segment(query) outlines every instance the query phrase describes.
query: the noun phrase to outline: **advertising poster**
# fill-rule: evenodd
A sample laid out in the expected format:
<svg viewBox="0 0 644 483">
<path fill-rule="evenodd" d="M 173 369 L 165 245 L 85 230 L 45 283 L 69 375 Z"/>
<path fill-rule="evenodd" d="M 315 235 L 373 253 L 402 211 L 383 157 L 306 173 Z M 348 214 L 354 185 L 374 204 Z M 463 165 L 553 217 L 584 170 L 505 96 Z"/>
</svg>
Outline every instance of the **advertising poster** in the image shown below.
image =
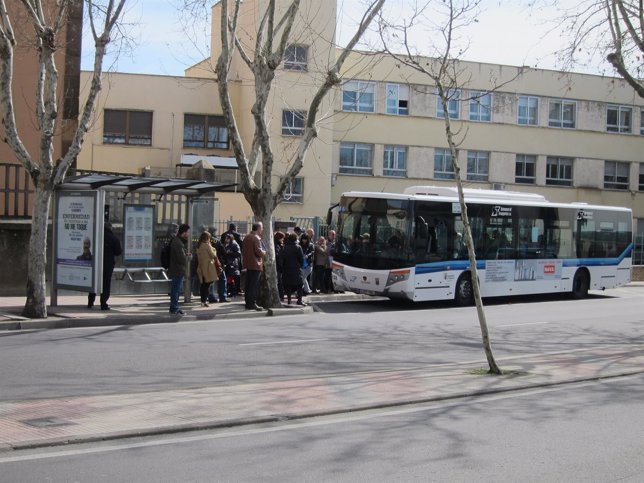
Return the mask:
<svg viewBox="0 0 644 483">
<path fill-rule="evenodd" d="M 486 261 L 486 267 L 485 278 L 486 282 L 500 282 L 550 280 L 561 279 L 562 273 L 562 261 L 557 259 L 526 259 L 522 260 L 490 260 Z"/>
<path fill-rule="evenodd" d="M 125 262 L 132 261 L 152 261 L 153 257 L 154 225 L 155 216 L 154 209 L 154 205 L 131 205 L 124 205 L 124 231 L 123 236 L 124 244 L 123 259 Z"/>
<path fill-rule="evenodd" d="M 96 271 L 101 269 L 102 265 L 97 263 L 97 258 L 102 256 L 102 231 L 98 234 L 97 219 L 101 221 L 100 225 L 102 230 L 102 219 L 97 216 L 98 202 L 97 192 L 60 192 L 57 196 L 56 205 L 55 260 L 55 281 L 57 286 L 61 287 L 90 292 L 97 290 Z"/>
</svg>

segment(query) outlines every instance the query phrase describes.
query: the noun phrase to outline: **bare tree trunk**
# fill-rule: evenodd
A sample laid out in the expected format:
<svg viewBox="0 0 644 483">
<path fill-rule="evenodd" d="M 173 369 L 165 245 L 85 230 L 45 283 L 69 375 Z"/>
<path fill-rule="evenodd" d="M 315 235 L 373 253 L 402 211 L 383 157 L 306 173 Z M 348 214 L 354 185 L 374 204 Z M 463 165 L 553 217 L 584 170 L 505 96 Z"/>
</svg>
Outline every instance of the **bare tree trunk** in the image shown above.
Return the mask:
<svg viewBox="0 0 644 483">
<path fill-rule="evenodd" d="M 503 373 L 495 361 L 491 345 L 485 312 L 483 306 L 480 289 L 474 243 L 471 231 L 464 195 L 460 171 L 460 166 L 458 158 L 458 153 L 451 125 L 448 108 L 448 93 L 438 79 L 437 84 L 440 100 L 443 106 L 445 130 L 454 168 L 455 178 L 464 227 L 464 237 L 468 252 L 468 256 L 470 264 L 470 274 L 472 287 L 482 338 L 485 353 L 489 368 L 489 373 L 499 375 Z"/>
<path fill-rule="evenodd" d="M 26 300 L 22 315 L 29 318 L 47 318 L 46 292 L 46 257 L 42 255 L 46 253 L 47 239 L 48 218 L 53 188 L 49 183 L 37 183 L 35 187 L 34 203 L 30 239 L 28 250 L 27 284 L 26 289 Z M 52 254 L 52 263 L 55 263 L 55 254 Z"/>
</svg>

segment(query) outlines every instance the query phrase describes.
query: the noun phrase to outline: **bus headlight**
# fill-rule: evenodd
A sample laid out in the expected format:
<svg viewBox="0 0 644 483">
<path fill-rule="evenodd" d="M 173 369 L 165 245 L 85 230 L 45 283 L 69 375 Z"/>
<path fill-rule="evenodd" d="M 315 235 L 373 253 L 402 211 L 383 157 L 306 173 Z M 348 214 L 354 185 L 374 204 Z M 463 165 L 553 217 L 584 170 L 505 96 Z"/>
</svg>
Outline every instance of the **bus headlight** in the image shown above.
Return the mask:
<svg viewBox="0 0 644 483">
<path fill-rule="evenodd" d="M 393 285 L 393 284 L 405 281 L 409 279 L 410 273 L 409 268 L 404 270 L 400 270 L 390 271 L 387 281 L 387 286 Z"/>
</svg>

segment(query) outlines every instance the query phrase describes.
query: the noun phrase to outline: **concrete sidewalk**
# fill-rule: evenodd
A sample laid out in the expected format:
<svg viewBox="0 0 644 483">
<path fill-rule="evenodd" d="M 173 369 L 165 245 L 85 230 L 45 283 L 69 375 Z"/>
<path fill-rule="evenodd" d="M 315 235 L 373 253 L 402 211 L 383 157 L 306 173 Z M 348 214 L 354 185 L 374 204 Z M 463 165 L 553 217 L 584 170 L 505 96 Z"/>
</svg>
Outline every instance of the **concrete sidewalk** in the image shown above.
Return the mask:
<svg viewBox="0 0 644 483">
<path fill-rule="evenodd" d="M 245 310 L 243 296 L 231 297 L 227 303 L 214 303 L 207 307 L 200 307 L 199 297 L 192 297 L 192 302 L 184 303 L 182 298 L 180 304 L 185 315 L 180 317 L 169 313 L 169 296 L 154 294 L 134 295 L 114 295 L 108 300 L 112 310 L 102 311 L 98 305 L 91 309 L 87 309 L 87 296 L 83 294 L 58 296 L 58 307 L 48 307 L 48 319 L 28 319 L 21 316 L 26 297 L 0 297 L 0 330 L 35 330 L 80 327 L 91 327 L 125 325 L 135 325 L 155 323 L 178 323 L 183 321 L 206 320 L 218 320 L 245 317 L 258 317 L 309 313 L 313 311 L 310 305 L 304 307 L 293 305 L 278 309 L 271 309 L 261 312 Z M 311 295 L 303 299 L 309 304 L 320 302 L 369 299 L 369 296 L 349 294 L 327 294 Z"/>
<path fill-rule="evenodd" d="M 77 397 L 0 403 L 0 450 L 4 451 L 139 436 L 267 422 L 449 399 L 644 373 L 644 348 L 640 346 L 616 348 L 605 346 L 543 356 L 538 355 L 498 360 L 501 366 L 514 372 L 510 375 L 496 376 L 476 374 L 486 363 L 452 364 L 413 368 L 406 370 L 369 372 L 247 384 L 128 394 Z"/>
<path fill-rule="evenodd" d="M 498 359 L 499 365 L 511 374 L 500 376 L 481 375 L 479 371 L 487 366 L 482 354 L 479 362 L 416 367 L 405 370 L 362 372 L 339 375 L 322 375 L 305 378 L 165 391 L 0 402 L 0 451 L 212 428 L 292 419 L 533 388 L 644 373 L 644 347 L 640 345 L 607 345 L 603 347 L 594 346 L 559 353 L 533 354 Z M 60 297 L 60 307 L 52 309 L 49 319 L 42 321 L 21 320 L 19 314 L 25 298 L 0 298 L 0 328 L 29 329 L 170 322 L 265 316 L 271 312 L 245 311 L 242 299 L 201 309 L 198 302 L 182 305 L 187 314 L 182 319 L 168 314 L 168 296 L 116 296 L 109 300 L 114 310 L 104 311 L 86 309 L 86 297 L 78 295 Z M 353 294 L 334 294 L 308 297 L 310 302 L 356 300 L 362 298 Z M 309 307 L 278 309 L 272 313 L 300 313 L 313 310 Z"/>
</svg>

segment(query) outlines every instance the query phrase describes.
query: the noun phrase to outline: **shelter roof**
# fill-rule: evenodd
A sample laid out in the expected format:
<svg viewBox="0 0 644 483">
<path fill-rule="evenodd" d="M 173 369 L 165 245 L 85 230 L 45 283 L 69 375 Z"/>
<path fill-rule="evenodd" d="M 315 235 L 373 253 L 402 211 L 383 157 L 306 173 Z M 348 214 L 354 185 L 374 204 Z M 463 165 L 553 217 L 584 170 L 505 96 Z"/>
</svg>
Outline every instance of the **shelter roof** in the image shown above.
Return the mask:
<svg viewBox="0 0 644 483">
<path fill-rule="evenodd" d="M 222 183 L 199 180 L 179 179 L 156 177 L 147 177 L 128 175 L 113 175 L 92 173 L 68 177 L 56 189 L 66 191 L 80 191 L 101 189 L 107 191 L 148 193 L 153 194 L 174 194 L 197 197 L 207 193 L 222 191 L 236 185 L 232 183 Z"/>
</svg>

